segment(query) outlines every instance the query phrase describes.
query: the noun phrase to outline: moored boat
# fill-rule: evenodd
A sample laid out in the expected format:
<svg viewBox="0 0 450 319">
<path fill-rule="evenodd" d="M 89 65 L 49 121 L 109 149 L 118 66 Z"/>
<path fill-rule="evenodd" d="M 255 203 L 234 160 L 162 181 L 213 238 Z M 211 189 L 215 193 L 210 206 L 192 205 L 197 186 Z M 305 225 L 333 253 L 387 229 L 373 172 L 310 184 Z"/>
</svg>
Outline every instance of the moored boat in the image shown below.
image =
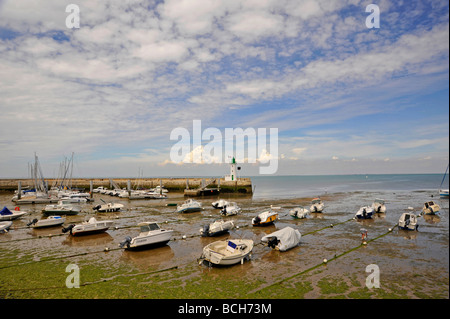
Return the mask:
<svg viewBox="0 0 450 319">
<path fill-rule="evenodd" d="M 217 236 L 223 234 L 234 228 L 234 224 L 232 221 L 216 220 L 214 222 L 204 226 L 200 229 L 200 233 L 202 237 L 205 237 L 210 236 L 208 237 Z"/>
<path fill-rule="evenodd" d="M 131 250 L 145 249 L 154 246 L 164 245 L 169 242 L 172 236 L 173 230 L 169 230 L 161 229 L 156 222 L 143 222 L 138 224 L 140 227 L 140 231 L 139 235 L 133 238 L 127 236 L 124 241 L 119 244 L 119 247 Z"/>
<path fill-rule="evenodd" d="M 45 215 L 74 215 L 78 214 L 81 210 L 81 207 L 80 207 L 69 202 L 63 201 L 62 200 L 55 204 L 46 205 L 43 211 L 44 216 Z"/>
<path fill-rule="evenodd" d="M 58 216 L 54 215 L 56 216 L 51 216 L 47 218 L 39 220 L 38 219 L 34 219 L 26 225 L 29 227 L 34 228 L 40 228 L 51 227 L 60 226 L 66 221 L 65 217 Z"/>
<path fill-rule="evenodd" d="M 244 260 L 249 259 L 249 256 L 252 251 L 254 245 L 253 240 L 245 239 L 232 239 L 228 240 L 217 241 L 209 244 L 203 248 L 203 253 L 200 259 L 205 260 L 215 265 L 233 265 L 239 263 L 243 264 Z"/>
<path fill-rule="evenodd" d="M 265 211 L 261 213 L 257 216 L 252 219 L 252 225 L 255 226 L 263 226 L 272 225 L 278 218 L 278 213 L 273 211 L 274 210 L 268 210 L 270 211 Z"/>
<path fill-rule="evenodd" d="M 236 215 L 241 212 L 241 208 L 234 202 L 231 202 L 224 206 L 221 210 L 221 215 L 225 216 L 229 216 Z"/>
<path fill-rule="evenodd" d="M 223 199 L 221 199 L 212 203 L 212 207 L 218 209 L 223 209 L 225 205 L 226 206 L 230 204 L 229 202 Z"/>
<path fill-rule="evenodd" d="M 371 219 L 374 213 L 375 212 L 373 208 L 368 206 L 364 206 L 360 208 L 356 214 L 355 217 L 359 219 Z"/>
<path fill-rule="evenodd" d="M 182 205 L 178 205 L 177 207 L 177 211 L 175 212 L 181 213 L 185 213 L 196 212 L 201 211 L 202 207 L 200 202 L 197 201 L 192 199 L 187 199 Z"/>
<path fill-rule="evenodd" d="M 385 202 L 383 199 L 380 199 L 376 198 L 374 202 L 373 202 L 371 207 L 373 208 L 375 213 L 386 213 L 386 209 Z"/>
<path fill-rule="evenodd" d="M 100 204 L 93 207 L 93 211 L 94 210 L 98 212 L 116 212 L 121 210 L 124 206 L 123 204 L 115 203 L 107 203 L 100 205 Z"/>
<path fill-rule="evenodd" d="M 290 227 L 286 227 L 263 237 L 262 237 L 261 241 L 269 247 L 273 249 L 281 251 L 285 251 L 297 246 L 300 243 L 301 235 L 299 231 Z"/>
<path fill-rule="evenodd" d="M 80 224 L 74 225 L 72 224 L 65 228 L 61 231 L 65 233 L 69 231 L 71 235 L 75 236 L 92 234 L 104 232 L 110 228 L 113 224 L 114 222 L 113 221 L 105 220 L 98 221 L 94 218 L 96 217 L 91 217 L 89 220 L 84 222 Z"/>
<path fill-rule="evenodd" d="M 294 208 L 289 211 L 289 214 L 291 217 L 301 219 L 306 218 L 310 211 L 302 206 L 297 206 L 299 207 Z"/>
<path fill-rule="evenodd" d="M 408 230 L 417 230 L 419 226 L 417 217 L 414 213 L 406 212 L 401 215 L 401 216 L 398 223 L 398 227 L 399 229 Z"/>
<path fill-rule="evenodd" d="M 425 202 L 423 207 L 422 210 L 423 213 L 428 215 L 432 215 L 438 213 L 440 210 L 440 206 L 436 203 L 433 201 L 427 201 L 429 202 Z"/>
<path fill-rule="evenodd" d="M 12 224 L 12 221 L 1 221 L 0 224 L 0 233 L 4 233 L 8 232 L 8 231 Z"/>
<path fill-rule="evenodd" d="M 24 211 L 20 211 L 20 207 L 16 207 L 13 211 L 9 210 L 5 205 L 4 207 L 0 212 L 0 221 L 9 221 L 17 219 L 21 217 L 26 214 L 28 213 Z"/>
<path fill-rule="evenodd" d="M 313 213 L 319 213 L 323 211 L 324 209 L 324 205 L 323 201 L 319 198 L 314 198 L 311 203 L 310 212 Z"/>
</svg>

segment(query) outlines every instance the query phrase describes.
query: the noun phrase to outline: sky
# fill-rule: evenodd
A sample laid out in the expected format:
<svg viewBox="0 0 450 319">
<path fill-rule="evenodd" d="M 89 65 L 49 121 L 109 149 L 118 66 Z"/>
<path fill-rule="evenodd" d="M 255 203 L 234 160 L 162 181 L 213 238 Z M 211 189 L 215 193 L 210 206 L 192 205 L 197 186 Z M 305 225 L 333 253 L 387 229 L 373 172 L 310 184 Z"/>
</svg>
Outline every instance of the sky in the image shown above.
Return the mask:
<svg viewBox="0 0 450 319">
<path fill-rule="evenodd" d="M 241 176 L 260 175 L 264 155 L 277 163 L 276 175 L 428 173 L 444 173 L 449 161 L 449 1 L 325 0 L 170 0 L 165 1 L 117 0 L 92 1 L 78 0 L 0 0 L 0 178 L 28 176 L 28 166 L 38 154 L 44 177 L 56 177 L 60 162 L 74 153 L 74 175 L 81 177 L 135 177 L 142 171 L 144 176 L 221 176 L 229 173 L 228 157 L 224 154 L 213 163 L 205 160 L 197 163 L 177 162 L 170 155 L 177 142 L 169 137 L 176 128 L 183 128 L 193 135 L 193 122 L 200 120 L 202 129 L 215 128 L 224 136 L 226 128 L 278 129 L 277 152 L 269 145 L 250 162 L 249 156 L 240 159 Z M 379 7 L 379 28 L 368 28 L 365 21 L 372 13 L 365 10 L 370 3 Z M 73 27 L 75 12 L 65 8 L 74 3 L 79 9 L 79 28 Z M 201 141 L 201 151 L 212 140 L 205 139 Z M 189 142 L 191 152 L 195 152 L 195 143 Z M 214 140 L 221 146 L 226 140 Z"/>
</svg>

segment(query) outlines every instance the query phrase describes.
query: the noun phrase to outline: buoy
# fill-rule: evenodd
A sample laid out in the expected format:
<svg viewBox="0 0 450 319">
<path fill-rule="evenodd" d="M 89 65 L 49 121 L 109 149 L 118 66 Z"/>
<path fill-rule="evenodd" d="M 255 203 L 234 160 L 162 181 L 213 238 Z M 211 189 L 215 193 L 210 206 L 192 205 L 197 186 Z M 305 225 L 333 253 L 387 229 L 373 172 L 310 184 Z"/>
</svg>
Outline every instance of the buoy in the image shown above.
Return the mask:
<svg viewBox="0 0 450 319">
<path fill-rule="evenodd" d="M 392 228 L 389 228 L 388 231 L 391 232 L 392 230 Z"/>
<path fill-rule="evenodd" d="M 361 244 L 366 245 L 367 245 L 367 242 L 365 241 Z"/>
<path fill-rule="evenodd" d="M 186 235 L 184 235 L 183 234 L 182 239 L 186 239 Z"/>
<path fill-rule="evenodd" d="M 236 226 L 236 229 L 239 229 L 239 226 Z"/>
<path fill-rule="evenodd" d="M 334 227 L 333 224 L 330 224 L 330 227 Z"/>
<path fill-rule="evenodd" d="M 326 264 L 327 263 L 327 259 L 324 259 L 323 262 L 324 263 Z"/>
<path fill-rule="evenodd" d="M 109 251 L 109 248 L 107 247 L 105 247 L 104 251 L 107 252 Z"/>
</svg>

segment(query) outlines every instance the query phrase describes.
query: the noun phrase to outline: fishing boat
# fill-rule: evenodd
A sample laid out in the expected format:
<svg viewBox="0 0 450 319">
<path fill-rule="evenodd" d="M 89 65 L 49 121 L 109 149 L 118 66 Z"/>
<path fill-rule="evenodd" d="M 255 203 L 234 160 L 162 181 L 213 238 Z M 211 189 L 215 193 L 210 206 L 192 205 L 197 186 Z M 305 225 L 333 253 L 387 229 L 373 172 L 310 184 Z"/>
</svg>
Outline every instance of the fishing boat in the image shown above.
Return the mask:
<svg viewBox="0 0 450 319">
<path fill-rule="evenodd" d="M 124 206 L 123 204 L 115 203 L 106 203 L 104 204 L 100 204 L 93 207 L 93 211 L 94 210 L 98 212 L 116 212 L 121 210 Z"/>
<path fill-rule="evenodd" d="M 78 214 L 81 210 L 81 207 L 78 206 L 66 201 L 61 200 L 56 204 L 54 204 L 46 205 L 44 209 L 43 210 L 43 214 L 46 215 L 74 215 Z"/>
<path fill-rule="evenodd" d="M 172 236 L 173 230 L 165 230 L 160 228 L 156 222 L 143 222 L 138 224 L 140 227 L 140 231 L 139 235 L 133 238 L 127 236 L 124 241 L 119 244 L 119 248 L 124 248 L 130 250 L 135 250 L 148 248 L 153 246 L 164 245 L 169 242 Z"/>
<path fill-rule="evenodd" d="M 297 246 L 300 242 L 301 237 L 301 233 L 297 230 L 290 227 L 286 227 L 282 229 L 265 236 L 261 238 L 262 243 L 275 250 L 285 251 Z"/>
<path fill-rule="evenodd" d="M 378 199 L 378 198 L 373 202 L 371 207 L 374 209 L 375 213 L 386 213 L 386 209 L 385 202 L 383 199 Z"/>
<path fill-rule="evenodd" d="M 20 207 L 16 207 L 13 211 L 10 211 L 5 205 L 4 207 L 0 212 L 0 221 L 11 221 L 19 218 L 26 214 L 28 213 L 24 211 L 20 211 Z"/>
<path fill-rule="evenodd" d="M 414 213 L 406 212 L 402 214 L 399 220 L 398 227 L 399 229 L 408 230 L 417 230 L 419 226 L 418 223 L 417 217 Z"/>
<path fill-rule="evenodd" d="M 51 227 L 60 226 L 64 223 L 66 219 L 65 217 L 58 216 L 54 215 L 56 216 L 49 216 L 48 218 L 39 220 L 38 219 L 34 219 L 26 225 L 29 227 L 34 228 L 40 228 Z"/>
<path fill-rule="evenodd" d="M 200 258 L 201 260 L 205 260 L 212 264 L 217 265 L 233 265 L 239 263 L 243 264 L 244 260 L 249 259 L 254 245 L 253 240 L 245 239 L 232 239 L 228 240 L 217 241 L 209 244 L 203 248 L 203 252 Z"/>
<path fill-rule="evenodd" d="M 263 226 L 272 225 L 278 218 L 278 213 L 273 211 L 274 210 L 268 210 L 270 211 L 265 211 L 261 213 L 257 216 L 252 219 L 252 225 L 255 226 Z"/>
<path fill-rule="evenodd" d="M 8 232 L 8 231 L 12 224 L 12 221 L 1 221 L 0 224 L 0 233 L 4 233 Z"/>
<path fill-rule="evenodd" d="M 359 219 L 371 219 L 374 213 L 375 212 L 373 208 L 368 206 L 364 206 L 360 208 L 356 214 L 355 217 Z"/>
<path fill-rule="evenodd" d="M 72 224 L 65 228 L 61 231 L 65 233 L 69 231 L 71 235 L 75 236 L 92 234 L 104 232 L 110 228 L 113 224 L 115 222 L 108 220 L 97 221 L 95 218 L 96 217 L 91 217 L 89 220 L 77 225 Z"/>
<path fill-rule="evenodd" d="M 178 205 L 177 207 L 177 211 L 175 212 L 181 213 L 185 213 L 196 212 L 201 211 L 202 207 L 201 208 L 201 203 L 192 199 L 187 199 L 189 200 L 184 201 L 182 205 Z"/>
<path fill-rule="evenodd" d="M 234 202 L 230 202 L 232 203 L 229 203 L 223 207 L 220 213 L 224 216 L 229 216 L 236 215 L 241 212 L 241 208 Z"/>
<path fill-rule="evenodd" d="M 208 225 L 202 226 L 204 227 L 200 229 L 200 233 L 202 237 L 207 237 L 218 236 L 223 234 L 234 228 L 234 225 L 232 221 L 217 220 Z"/>
<path fill-rule="evenodd" d="M 299 206 L 295 208 L 290 210 L 289 213 L 289 214 L 291 217 L 301 219 L 306 218 L 309 213 L 309 210 L 303 207 L 303 206 Z"/>
<path fill-rule="evenodd" d="M 324 204 L 320 198 L 314 198 L 311 203 L 310 212 L 313 213 L 318 213 L 322 212 L 324 208 Z"/>
<path fill-rule="evenodd" d="M 212 207 L 218 209 L 222 209 L 225 207 L 223 206 L 228 206 L 230 203 L 227 201 L 223 199 L 221 199 L 212 203 Z"/>
<path fill-rule="evenodd" d="M 433 201 L 427 201 L 429 202 L 425 202 L 423 207 L 422 210 L 423 213 L 428 215 L 432 215 L 438 213 L 440 210 L 440 206 L 436 203 Z"/>
</svg>

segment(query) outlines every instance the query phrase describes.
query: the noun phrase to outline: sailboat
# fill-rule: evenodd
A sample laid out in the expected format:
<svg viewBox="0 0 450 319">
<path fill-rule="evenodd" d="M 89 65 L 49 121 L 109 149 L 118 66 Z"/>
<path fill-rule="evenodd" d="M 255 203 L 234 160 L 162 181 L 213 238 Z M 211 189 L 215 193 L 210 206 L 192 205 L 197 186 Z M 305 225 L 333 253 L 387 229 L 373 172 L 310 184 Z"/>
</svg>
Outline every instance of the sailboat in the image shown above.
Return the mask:
<svg viewBox="0 0 450 319">
<path fill-rule="evenodd" d="M 449 169 L 449 165 L 448 165 L 445 173 L 441 182 L 440 188 L 439 191 L 440 196 L 445 198 L 449 198 L 449 189 L 447 188 L 448 189 L 443 189 L 442 186 L 444 182 L 444 181 Z"/>
</svg>

